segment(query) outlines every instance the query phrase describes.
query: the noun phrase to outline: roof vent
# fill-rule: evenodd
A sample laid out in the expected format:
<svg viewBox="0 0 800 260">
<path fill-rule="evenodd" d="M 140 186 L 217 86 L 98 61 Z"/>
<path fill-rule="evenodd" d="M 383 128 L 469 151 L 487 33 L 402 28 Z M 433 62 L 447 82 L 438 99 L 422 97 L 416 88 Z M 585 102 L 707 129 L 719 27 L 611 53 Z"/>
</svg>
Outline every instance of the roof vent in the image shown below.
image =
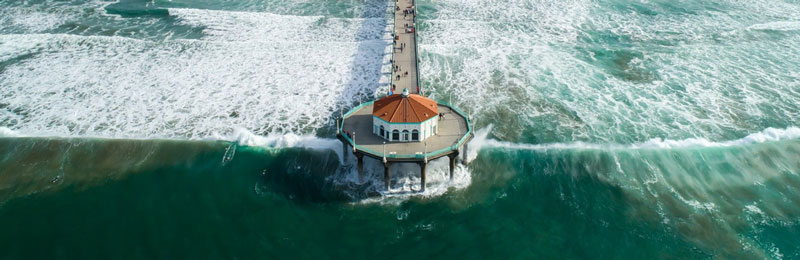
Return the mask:
<svg viewBox="0 0 800 260">
<path fill-rule="evenodd" d="M 404 88 L 402 92 L 402 96 L 404 97 L 408 97 L 409 95 L 408 89 L 406 88 Z"/>
</svg>

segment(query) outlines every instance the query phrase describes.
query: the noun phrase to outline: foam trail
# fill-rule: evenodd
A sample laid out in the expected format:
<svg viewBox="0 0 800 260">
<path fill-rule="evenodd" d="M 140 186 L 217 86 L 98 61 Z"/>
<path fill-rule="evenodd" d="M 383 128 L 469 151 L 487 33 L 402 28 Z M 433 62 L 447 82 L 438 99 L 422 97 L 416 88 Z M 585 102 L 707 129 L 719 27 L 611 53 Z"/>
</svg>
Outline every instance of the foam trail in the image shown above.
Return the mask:
<svg viewBox="0 0 800 260">
<path fill-rule="evenodd" d="M 489 139 L 481 140 L 474 145 L 476 151 L 482 148 L 496 148 L 543 151 L 552 150 L 611 150 L 634 149 L 663 149 L 686 148 L 709 147 L 723 147 L 740 146 L 768 142 L 797 139 L 800 138 L 800 128 L 796 127 L 791 127 L 783 129 L 768 128 L 758 133 L 749 134 L 745 137 L 739 139 L 719 142 L 715 142 L 704 138 L 692 138 L 680 140 L 673 140 L 657 138 L 652 139 L 646 142 L 626 145 L 624 144 L 598 144 L 581 142 L 538 144 L 529 144 L 508 142 Z"/>
</svg>

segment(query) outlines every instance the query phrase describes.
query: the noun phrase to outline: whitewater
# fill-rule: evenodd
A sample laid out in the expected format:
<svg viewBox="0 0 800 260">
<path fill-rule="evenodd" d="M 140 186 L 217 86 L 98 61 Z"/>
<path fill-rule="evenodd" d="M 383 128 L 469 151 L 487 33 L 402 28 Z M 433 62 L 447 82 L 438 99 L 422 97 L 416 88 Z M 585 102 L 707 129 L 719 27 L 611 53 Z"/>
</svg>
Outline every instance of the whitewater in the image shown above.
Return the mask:
<svg viewBox="0 0 800 260">
<path fill-rule="evenodd" d="M 415 245 L 421 255 L 451 258 L 490 256 L 501 258 L 725 258 L 800 259 L 800 163 L 800 54 L 800 5 L 795 1 L 676 1 L 556 0 L 417 1 L 421 83 L 429 97 L 457 105 L 472 115 L 476 132 L 465 159 L 450 181 L 446 161 L 431 161 L 426 192 L 420 194 L 418 165 L 392 166 L 392 189 L 382 191 L 382 165 L 378 160 L 365 159 L 366 181 L 358 181 L 354 156 L 345 155 L 333 125 L 340 114 L 387 91 L 391 69 L 390 1 L 249 1 L 0 1 L 0 222 L 2 226 L 0 258 L 56 258 L 45 250 L 25 250 L 27 245 L 64 249 L 68 255 L 104 259 L 137 254 L 156 258 L 170 256 L 157 246 L 129 251 L 131 242 L 106 236 L 109 229 L 138 241 L 154 241 L 176 252 L 226 258 L 292 257 L 283 252 L 309 257 L 374 258 L 380 252 L 407 259 L 409 252 L 392 250 L 398 245 Z M 43 223 L 75 228 L 78 232 L 36 229 Z M 446 244 L 464 245 L 459 252 L 441 255 Z M 230 147 L 238 147 L 230 163 L 222 163 Z M 30 240 L 26 234 L 54 237 L 46 241 Z M 131 225 L 109 225 L 106 219 L 118 219 Z M 122 253 L 104 254 L 85 245 Z"/>
<path fill-rule="evenodd" d="M 745 12 L 750 6 L 736 6 L 726 15 L 708 11 L 673 18 L 653 19 L 638 15 L 623 16 L 597 3 L 576 1 L 547 4 L 525 16 L 513 15 L 511 10 L 484 9 L 471 3 L 442 2 L 442 11 L 423 19 L 420 41 L 423 82 L 432 97 L 469 108 L 481 124 L 494 123 L 496 117 L 518 116 L 496 127 L 497 136 L 510 142 L 530 138 L 521 134 L 526 129 L 544 129 L 535 134 L 537 142 L 636 143 L 655 138 L 671 139 L 704 138 L 712 140 L 736 139 L 769 128 L 789 128 L 799 116 L 800 95 L 796 71 L 783 69 L 800 66 L 800 60 L 783 54 L 797 52 L 797 34 L 789 22 L 753 23 L 761 17 Z M 376 2 L 361 11 L 368 17 L 328 17 L 264 12 L 165 8 L 171 23 L 193 33 L 180 37 L 181 32 L 153 30 L 164 38 L 147 35 L 121 36 L 84 35 L 52 25 L 48 28 L 6 26 L 0 36 L 2 126 L 32 135 L 128 138 L 179 138 L 200 139 L 231 134 L 238 127 L 263 135 L 274 133 L 314 134 L 330 126 L 339 112 L 385 91 L 389 58 L 387 23 Z M 35 12 L 57 17 L 61 12 L 40 7 L 9 7 L 9 14 Z M 618 50 L 608 51 L 615 37 L 628 37 L 633 43 Z M 764 15 L 780 16 L 797 7 L 765 7 Z M 746 40 L 744 44 L 716 47 L 713 41 L 735 41 Z M 777 30 L 775 41 L 751 41 L 746 39 L 768 37 Z M 102 19 L 113 15 L 98 13 L 84 19 Z M 62 24 L 81 18 L 62 16 Z M 502 14 L 502 19 L 486 22 L 489 16 Z M 462 16 L 470 17 L 464 27 L 459 20 Z M 12 19 L 3 23 L 13 25 L 22 23 Z M 485 86 L 462 91 L 463 86 Z M 141 21 L 149 27 L 157 21 Z"/>
</svg>

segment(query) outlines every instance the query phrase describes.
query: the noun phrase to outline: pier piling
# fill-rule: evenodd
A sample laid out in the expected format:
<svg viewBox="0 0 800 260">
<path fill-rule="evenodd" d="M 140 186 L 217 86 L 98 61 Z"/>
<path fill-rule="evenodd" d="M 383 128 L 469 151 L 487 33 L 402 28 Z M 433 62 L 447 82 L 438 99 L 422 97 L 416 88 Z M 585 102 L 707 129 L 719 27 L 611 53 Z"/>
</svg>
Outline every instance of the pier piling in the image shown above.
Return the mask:
<svg viewBox="0 0 800 260">
<path fill-rule="evenodd" d="M 467 161 L 468 151 L 468 142 L 465 142 L 463 146 L 462 159 L 461 157 L 462 163 L 466 165 Z"/>
<path fill-rule="evenodd" d="M 363 182 L 363 154 L 358 153 L 356 155 L 358 163 L 358 178 L 359 182 Z"/>
<path fill-rule="evenodd" d="M 421 191 L 425 192 L 426 182 L 426 171 L 427 163 L 423 162 L 421 162 L 420 164 L 419 162 L 421 177 Z"/>
<path fill-rule="evenodd" d="M 390 176 L 389 172 L 390 168 L 390 163 L 386 162 L 388 163 L 384 163 L 384 174 L 385 190 L 388 191 L 389 191 L 390 181 Z"/>
<path fill-rule="evenodd" d="M 348 151 L 349 153 L 347 146 L 347 142 L 342 142 L 343 148 L 342 152 L 343 154 L 343 160 L 346 161 L 348 157 Z"/>
<path fill-rule="evenodd" d="M 451 182 L 453 179 L 455 167 L 455 161 L 457 157 L 458 153 L 453 153 L 448 156 L 449 158 L 449 165 L 450 177 L 449 175 Z"/>
</svg>

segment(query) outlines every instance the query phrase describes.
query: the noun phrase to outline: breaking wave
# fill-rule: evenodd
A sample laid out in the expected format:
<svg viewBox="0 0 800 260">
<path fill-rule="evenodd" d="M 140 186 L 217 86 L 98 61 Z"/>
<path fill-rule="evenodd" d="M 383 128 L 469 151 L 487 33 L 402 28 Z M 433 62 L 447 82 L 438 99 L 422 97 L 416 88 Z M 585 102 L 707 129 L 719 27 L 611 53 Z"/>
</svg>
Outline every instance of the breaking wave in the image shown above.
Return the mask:
<svg viewBox="0 0 800 260">
<path fill-rule="evenodd" d="M 726 141 L 713 141 L 703 138 L 694 138 L 679 140 L 673 140 L 657 138 L 641 143 L 629 144 L 601 144 L 580 142 L 562 143 L 536 144 L 529 144 L 508 142 L 485 138 L 486 132 L 491 131 L 492 125 L 487 130 L 478 131 L 479 135 L 483 134 L 484 138 L 477 138 L 471 145 L 479 149 L 490 148 L 545 151 L 552 150 L 619 150 L 652 149 L 669 149 L 692 148 L 715 147 L 724 147 L 741 146 L 762 143 L 796 139 L 800 138 L 800 128 L 796 127 L 791 127 L 784 129 L 768 128 L 758 133 L 749 134 L 745 137 L 739 139 Z"/>
<path fill-rule="evenodd" d="M 5 127 L 0 127 L 0 137 L 21 137 L 22 135 L 12 130 Z"/>
</svg>

